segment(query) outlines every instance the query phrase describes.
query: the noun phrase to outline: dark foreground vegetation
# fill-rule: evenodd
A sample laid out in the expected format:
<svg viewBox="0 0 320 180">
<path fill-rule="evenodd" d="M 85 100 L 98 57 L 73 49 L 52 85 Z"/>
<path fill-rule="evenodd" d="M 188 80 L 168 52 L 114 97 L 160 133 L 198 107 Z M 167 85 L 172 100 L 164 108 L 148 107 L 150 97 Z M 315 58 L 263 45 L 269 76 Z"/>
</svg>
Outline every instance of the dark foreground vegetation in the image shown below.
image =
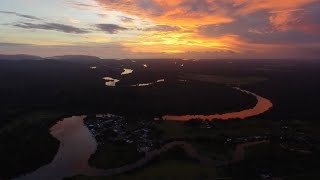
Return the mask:
<svg viewBox="0 0 320 180">
<path fill-rule="evenodd" d="M 0 60 L 0 161 L 4 166 L 1 170 L 0 177 L 5 179 L 33 171 L 52 160 L 60 143 L 50 135 L 49 128 L 64 117 L 73 115 L 110 113 L 126 117 L 130 132 L 140 128 L 136 123 L 142 120 L 148 122 L 163 115 L 202 114 L 212 114 L 243 110 L 255 106 L 256 98 L 230 88 L 235 85 L 272 100 L 274 106 L 272 110 L 262 115 L 245 120 L 219 121 L 209 123 L 196 121 L 185 123 L 160 121 L 152 125 L 152 131 L 161 132 L 156 136 L 164 142 L 179 140 L 188 141 L 204 155 L 224 161 L 232 161 L 236 145 L 240 138 L 268 137 L 273 143 L 250 147 L 246 153 L 246 159 L 226 166 L 214 168 L 201 165 L 187 158 L 178 158 L 182 153 L 159 158 L 150 164 L 136 171 L 113 178 L 118 179 L 145 179 L 152 178 L 166 179 L 163 174 L 167 172 L 176 178 L 203 179 L 225 178 L 238 179 L 258 179 L 271 177 L 280 177 L 284 179 L 310 179 L 319 177 L 317 163 L 319 159 L 318 142 L 312 141 L 313 146 L 306 146 L 300 140 L 307 137 L 308 141 L 319 138 L 318 111 L 320 107 L 320 80 L 320 63 L 316 61 L 264 60 L 218 60 L 212 61 L 152 60 L 102 60 L 95 58 L 76 60 L 71 57 L 64 59 L 33 59 L 28 58 L 23 60 Z M 136 144 L 109 141 L 99 145 L 98 151 L 90 158 L 90 165 L 104 169 L 116 167 L 138 160 L 143 154 L 137 150 Z M 227 77 L 228 83 L 224 84 L 221 78 L 216 83 L 183 78 L 185 74 L 213 75 Z M 120 80 L 116 87 L 107 87 L 103 79 L 106 75 Z M 129 87 L 136 84 L 153 82 L 165 78 L 165 82 L 143 87 Z M 130 68 L 134 70 L 133 74 L 121 76 L 122 68 Z M 260 81 L 247 83 L 243 81 L 247 76 Z M 235 78 L 242 78 L 241 84 L 229 84 Z M 300 153 L 301 145 L 303 151 L 311 151 L 311 154 Z M 76 177 L 80 179 L 92 179 L 88 177 Z M 212 139 L 222 140 L 218 143 Z M 142 65 L 147 64 L 147 69 Z"/>
<path fill-rule="evenodd" d="M 79 176 L 71 178 L 76 180 L 125 179 L 150 179 L 153 173 L 156 179 L 172 179 L 172 177 L 183 177 L 187 179 L 252 179 L 302 179 L 306 178 L 311 179 L 318 179 L 319 173 L 317 174 L 320 150 L 320 143 L 319 139 L 320 135 L 317 131 L 320 127 L 320 123 L 313 123 L 301 121 L 265 121 L 260 118 L 253 118 L 247 121 L 217 121 L 210 123 L 212 128 L 205 128 L 194 123 L 190 123 L 159 121 L 153 124 L 157 131 L 161 132 L 157 140 L 161 140 L 164 144 L 176 141 L 183 141 L 190 144 L 203 156 L 217 162 L 213 164 L 208 164 L 204 163 L 185 155 L 185 151 L 179 151 L 175 148 L 168 152 L 176 152 L 176 154 L 169 156 L 164 153 L 157 157 L 152 161 L 139 168 L 134 169 L 123 174 L 117 175 L 110 177 L 91 177 Z M 138 155 L 134 155 L 136 143 L 131 144 L 119 139 L 111 148 L 96 153 L 91 160 L 91 165 L 105 169 L 109 169 L 122 166 L 116 163 L 127 162 L 127 164 L 132 163 L 132 158 L 143 158 Z M 114 156 L 119 157 L 125 157 L 125 159 L 121 158 L 115 163 L 111 163 Z M 131 147 L 129 151 L 120 147 Z M 245 144 L 249 144 L 241 150 L 241 146 Z M 189 170 L 180 172 L 184 168 Z M 117 149 L 120 151 L 112 151 L 112 149 Z M 166 156 L 165 160 L 162 156 Z"/>
<path fill-rule="evenodd" d="M 39 165 L 47 164 L 51 162 L 58 149 L 59 144 L 58 140 L 50 135 L 49 128 L 55 124 L 57 119 L 61 118 L 66 115 L 60 113 L 52 112 L 46 111 L 48 112 L 34 112 L 23 114 L 23 116 L 18 116 L 11 121 L 13 122 L 0 129 L 0 140 L 1 144 L 0 153 L 1 154 L 0 159 L 2 164 L 1 177 L 4 178 L 11 178 L 18 175 L 22 175 L 26 173 L 29 173 L 39 168 Z"/>
<path fill-rule="evenodd" d="M 141 64 L 132 64 L 131 61 L 119 61 L 109 60 L 95 62 L 79 63 L 50 60 L 36 61 L 25 61 L 0 61 L 0 95 L 1 99 L 0 110 L 1 124 L 10 123 L 11 119 L 18 115 L 34 111 L 45 110 L 73 113 L 77 112 L 85 114 L 103 112 L 109 112 L 117 114 L 150 117 L 154 117 L 168 113 L 175 114 L 182 114 L 205 113 L 205 114 L 226 112 L 243 109 L 253 106 L 257 101 L 251 96 L 222 85 L 203 83 L 200 82 L 184 83 L 178 81 L 177 76 L 180 70 L 165 69 L 173 62 L 167 61 L 164 62 L 165 67 L 157 66 L 153 68 L 152 64 L 148 69 L 141 69 Z M 121 79 L 119 86 L 115 88 L 105 86 L 105 82 L 102 78 L 108 76 Z M 147 87 L 129 87 L 131 85 L 148 82 L 152 82 L 159 79 L 166 79 L 166 82 Z M 122 68 L 123 63 L 125 67 L 134 68 L 134 73 L 129 76 L 121 76 Z M 91 66 L 97 66 L 97 69 L 90 69 Z"/>
</svg>

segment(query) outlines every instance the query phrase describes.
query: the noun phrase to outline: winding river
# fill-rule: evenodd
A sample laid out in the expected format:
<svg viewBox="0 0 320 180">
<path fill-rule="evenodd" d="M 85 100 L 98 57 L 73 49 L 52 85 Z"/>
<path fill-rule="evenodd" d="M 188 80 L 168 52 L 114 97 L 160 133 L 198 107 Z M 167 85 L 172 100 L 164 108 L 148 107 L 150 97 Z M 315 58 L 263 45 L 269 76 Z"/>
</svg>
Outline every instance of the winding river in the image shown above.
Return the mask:
<svg viewBox="0 0 320 180">
<path fill-rule="evenodd" d="M 144 165 L 160 154 L 176 146 L 179 146 L 183 148 L 189 156 L 200 161 L 201 162 L 218 165 L 219 161 L 214 161 L 198 154 L 195 149 L 185 142 L 180 142 L 180 141 L 168 143 L 157 150 L 147 153 L 146 156 L 137 162 L 113 169 L 103 170 L 96 169 L 89 166 L 88 161 L 90 157 L 97 149 L 97 144 L 96 140 L 84 124 L 84 120 L 85 116 L 74 116 L 69 118 L 65 118 L 61 121 L 60 121 L 50 129 L 51 135 L 60 141 L 60 146 L 56 155 L 51 163 L 40 168 L 34 172 L 15 179 L 20 180 L 59 180 L 76 175 L 99 176 L 108 176 L 123 173 L 135 169 Z M 166 120 L 173 120 L 186 121 L 194 118 L 207 119 L 222 119 L 226 120 L 228 119 L 239 118 L 243 119 L 249 117 L 261 114 L 269 110 L 273 106 L 270 100 L 269 100 L 251 92 L 243 90 L 239 88 L 234 88 L 244 93 L 250 94 L 256 97 L 258 102 L 255 107 L 238 112 L 234 112 L 222 114 L 208 115 L 193 115 L 173 116 L 167 115 L 162 118 Z"/>
<path fill-rule="evenodd" d="M 62 119 L 64 120 L 60 121 L 50 129 L 50 134 L 60 141 L 60 146 L 58 151 L 56 155 L 51 163 L 40 168 L 34 172 L 18 178 L 15 180 L 60 180 L 66 177 L 69 177 L 81 174 L 84 175 L 95 175 L 99 173 L 99 170 L 89 167 L 88 162 L 91 155 L 95 152 L 97 147 L 97 143 L 95 139 L 92 135 L 87 127 L 83 123 L 85 116 L 73 116 L 73 117 Z"/>
<path fill-rule="evenodd" d="M 241 91 L 241 92 L 249 94 L 256 97 L 257 101 L 257 103 L 253 108 L 244 110 L 237 112 L 232 112 L 223 114 L 203 115 L 183 115 L 179 116 L 171 115 L 166 115 L 161 118 L 164 120 L 187 121 L 193 119 L 198 119 L 207 120 L 205 119 L 212 120 L 219 119 L 223 120 L 234 119 L 244 119 L 250 117 L 256 116 L 268 111 L 269 110 L 273 107 L 273 105 L 271 101 L 263 97 L 251 92 L 244 90 L 235 87 L 234 89 Z"/>
</svg>

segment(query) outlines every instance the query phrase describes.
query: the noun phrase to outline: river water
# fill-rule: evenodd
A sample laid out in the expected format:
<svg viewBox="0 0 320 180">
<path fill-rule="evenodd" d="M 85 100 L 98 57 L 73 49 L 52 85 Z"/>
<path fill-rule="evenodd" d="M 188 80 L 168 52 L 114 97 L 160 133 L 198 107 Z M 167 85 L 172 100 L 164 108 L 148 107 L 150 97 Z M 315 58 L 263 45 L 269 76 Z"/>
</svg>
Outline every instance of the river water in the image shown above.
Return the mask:
<svg viewBox="0 0 320 180">
<path fill-rule="evenodd" d="M 118 82 L 120 82 L 120 80 L 112 78 L 113 77 L 105 77 L 103 78 L 106 82 L 105 81 L 105 85 L 111 87 L 115 87 Z"/>
<path fill-rule="evenodd" d="M 96 151 L 97 147 L 97 142 L 88 129 L 83 123 L 85 116 L 73 116 L 73 117 L 62 119 L 64 120 L 60 121 L 50 129 L 50 134 L 60 141 L 60 146 L 58 151 L 56 155 L 51 163 L 40 168 L 34 172 L 30 174 L 17 178 L 17 180 L 60 180 L 66 177 L 70 177 L 76 175 L 82 174 L 83 175 L 92 175 L 97 174 L 98 170 L 89 167 L 88 162 L 91 155 Z"/>
<path fill-rule="evenodd" d="M 133 73 L 133 71 L 134 70 L 125 68 L 123 69 L 124 71 L 120 74 L 123 75 L 127 75 Z"/>
<path fill-rule="evenodd" d="M 247 109 L 237 112 L 232 112 L 223 114 L 203 115 L 177 115 L 179 116 L 173 115 L 166 115 L 161 118 L 164 120 L 187 121 L 193 119 L 212 120 L 219 119 L 223 120 L 234 119 L 243 119 L 259 115 L 269 110 L 273 107 L 273 105 L 271 101 L 263 97 L 251 92 L 237 88 L 233 88 L 240 91 L 249 94 L 256 97 L 257 101 L 257 103 L 253 108 Z"/>
<path fill-rule="evenodd" d="M 73 117 L 65 118 L 50 129 L 51 135 L 60 141 L 60 146 L 56 155 L 51 163 L 40 168 L 34 172 L 18 178 L 16 180 L 58 180 L 77 175 L 97 176 L 98 175 L 108 175 L 117 174 L 121 172 L 125 172 L 140 165 L 150 160 L 149 157 L 144 158 L 136 163 L 119 168 L 107 170 L 100 170 L 89 167 L 88 161 L 90 157 L 97 149 L 97 142 L 87 127 L 84 123 L 84 118 L 87 116 L 71 116 Z M 222 114 L 206 115 L 191 115 L 173 116 L 169 115 L 163 116 L 163 119 L 168 120 L 186 121 L 194 118 L 205 119 L 224 119 L 224 120 L 236 118 L 244 119 L 245 118 L 258 115 L 267 111 L 274 105 L 269 100 L 251 92 L 243 90 L 239 88 L 234 88 L 244 93 L 251 94 L 257 98 L 257 103 L 255 107 L 241 111 Z"/>
</svg>

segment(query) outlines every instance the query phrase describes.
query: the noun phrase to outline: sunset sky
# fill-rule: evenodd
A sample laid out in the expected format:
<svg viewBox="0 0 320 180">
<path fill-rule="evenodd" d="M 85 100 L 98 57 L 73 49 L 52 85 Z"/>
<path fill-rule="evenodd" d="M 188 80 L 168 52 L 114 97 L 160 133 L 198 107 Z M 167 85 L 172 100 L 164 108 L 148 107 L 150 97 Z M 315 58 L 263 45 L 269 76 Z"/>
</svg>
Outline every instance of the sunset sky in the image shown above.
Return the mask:
<svg viewBox="0 0 320 180">
<path fill-rule="evenodd" d="M 320 58 L 320 0 L 0 0 L 0 54 L 28 54 L 46 56 L 73 54 L 92 55 L 107 58 L 234 58 Z"/>
</svg>

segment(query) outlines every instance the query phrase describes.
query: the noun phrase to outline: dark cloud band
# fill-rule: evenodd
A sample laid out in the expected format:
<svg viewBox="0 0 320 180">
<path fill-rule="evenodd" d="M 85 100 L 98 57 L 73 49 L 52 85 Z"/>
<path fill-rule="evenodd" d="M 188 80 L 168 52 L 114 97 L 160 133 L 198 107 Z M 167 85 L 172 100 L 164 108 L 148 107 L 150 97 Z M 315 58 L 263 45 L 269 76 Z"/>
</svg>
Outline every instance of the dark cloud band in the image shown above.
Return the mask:
<svg viewBox="0 0 320 180">
<path fill-rule="evenodd" d="M 5 14 L 13 15 L 24 18 L 35 20 L 40 20 L 42 19 L 34 16 L 22 14 L 16 12 L 6 11 L 0 11 L 0 13 Z"/>
<path fill-rule="evenodd" d="M 14 24 L 15 27 L 18 27 L 28 29 L 34 29 L 51 30 L 58 31 L 68 33 L 74 33 L 79 34 L 88 33 L 89 31 L 83 29 L 68 25 L 61 24 L 55 23 L 46 23 L 42 24 L 26 23 L 21 23 L 17 24 Z"/>
<path fill-rule="evenodd" d="M 96 27 L 100 30 L 110 34 L 115 34 L 119 32 L 124 30 L 128 30 L 128 28 L 125 28 L 115 24 L 96 24 Z"/>
</svg>

